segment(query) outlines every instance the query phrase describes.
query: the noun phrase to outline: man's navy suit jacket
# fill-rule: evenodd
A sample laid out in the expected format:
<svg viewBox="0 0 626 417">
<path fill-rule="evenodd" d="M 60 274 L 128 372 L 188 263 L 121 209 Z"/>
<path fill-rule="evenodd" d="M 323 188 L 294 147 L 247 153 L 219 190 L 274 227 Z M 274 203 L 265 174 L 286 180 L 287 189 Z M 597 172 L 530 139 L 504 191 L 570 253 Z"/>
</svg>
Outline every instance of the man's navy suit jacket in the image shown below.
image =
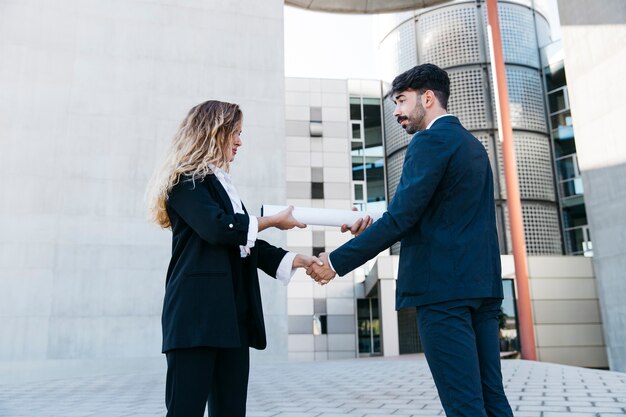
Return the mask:
<svg viewBox="0 0 626 417">
<path fill-rule="evenodd" d="M 182 177 L 169 194 L 167 209 L 172 228 L 172 255 L 167 274 L 162 317 L 163 341 L 162 352 L 178 348 L 205 347 L 233 348 L 241 346 L 240 332 L 235 290 L 235 283 L 245 281 L 247 293 L 248 309 L 246 320 L 248 345 L 258 349 L 266 348 L 266 338 L 257 268 L 274 277 L 286 251 L 259 239 L 251 250 L 250 256 L 244 259 L 240 257 L 239 245 L 246 245 L 249 225 L 249 215 L 234 213 L 229 196 L 215 175 L 208 175 L 202 180 L 191 181 Z"/>
<path fill-rule="evenodd" d="M 396 193 L 382 217 L 357 237 L 331 252 L 330 260 L 337 273 L 343 275 L 361 265 L 400 239 L 401 247 L 396 292 L 396 309 L 461 299 L 482 298 L 502 298 L 501 266 L 495 216 L 493 177 L 488 156 L 483 146 L 453 115 L 437 119 L 430 129 L 418 132 L 412 139 L 407 149 L 401 177 Z"/>
</svg>

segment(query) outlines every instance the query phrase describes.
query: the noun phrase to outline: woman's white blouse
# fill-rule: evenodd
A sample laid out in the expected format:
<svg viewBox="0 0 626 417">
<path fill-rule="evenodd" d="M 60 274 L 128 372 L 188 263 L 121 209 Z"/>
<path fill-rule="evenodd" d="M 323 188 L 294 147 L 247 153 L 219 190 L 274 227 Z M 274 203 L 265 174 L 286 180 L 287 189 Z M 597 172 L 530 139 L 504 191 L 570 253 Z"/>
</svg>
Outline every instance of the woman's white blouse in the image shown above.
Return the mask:
<svg viewBox="0 0 626 417">
<path fill-rule="evenodd" d="M 210 168 L 226 191 L 228 195 L 235 213 L 244 214 L 242 203 L 237 191 L 232 181 L 232 177 L 224 170 L 210 163 Z M 280 263 L 275 277 L 285 285 L 289 283 L 297 269 L 292 267 L 296 254 L 292 252 L 288 252 L 283 258 Z M 240 254 L 242 258 L 249 256 L 251 248 L 254 247 L 258 232 L 258 221 L 256 216 L 249 215 L 249 226 L 247 238 L 247 244 L 244 246 L 240 246 Z"/>
</svg>

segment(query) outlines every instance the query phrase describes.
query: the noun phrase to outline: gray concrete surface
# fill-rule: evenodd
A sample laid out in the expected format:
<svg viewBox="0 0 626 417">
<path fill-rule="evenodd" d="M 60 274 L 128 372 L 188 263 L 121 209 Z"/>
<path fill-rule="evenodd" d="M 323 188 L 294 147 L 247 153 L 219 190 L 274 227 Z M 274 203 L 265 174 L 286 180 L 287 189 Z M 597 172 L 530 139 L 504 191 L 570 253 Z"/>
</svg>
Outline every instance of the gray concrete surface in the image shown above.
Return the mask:
<svg viewBox="0 0 626 417">
<path fill-rule="evenodd" d="M 624 283 L 626 276 L 626 218 L 623 214 L 626 203 L 626 144 L 621 127 L 626 106 L 623 98 L 626 93 L 626 79 L 614 75 L 622 72 L 626 65 L 626 44 L 622 41 L 626 36 L 626 2 L 619 0 L 607 0 L 600 2 L 589 0 L 558 0 L 566 76 L 579 166 L 583 182 L 585 206 L 593 245 L 595 271 L 609 365 L 612 370 L 626 372 L 626 333 L 623 326 L 626 321 L 626 308 L 623 301 L 626 294 Z M 600 103 L 595 100 L 596 95 L 590 85 L 605 79 L 611 79 L 610 94 L 604 94 Z"/>
<path fill-rule="evenodd" d="M 233 166 L 233 179 L 250 213 L 258 213 L 261 204 L 283 204 L 285 200 L 284 41 L 282 0 L 254 1 L 123 0 L 0 1 L 0 147 L 0 196 L 0 361 L 80 359 L 148 356 L 160 350 L 161 338 L 160 320 L 166 271 L 171 249 L 171 235 L 148 222 L 143 194 L 153 170 L 160 164 L 181 121 L 191 107 L 210 98 L 240 103 L 244 113 L 243 146 Z M 287 360 L 287 289 L 269 279 L 261 279 L 269 344 L 263 358 Z M 284 234 L 269 231 L 263 237 L 276 245 L 285 245 Z"/>
<path fill-rule="evenodd" d="M 396 359 L 376 358 L 317 362 L 256 364 L 252 366 L 248 405 L 248 417 L 321 417 L 442 416 L 443 412 L 426 362 L 422 355 L 406 355 Z M 33 362 L 0 363 L 0 417 L 61 417 L 145 417 L 166 415 L 163 401 L 165 361 L 152 358 L 145 360 L 101 361 L 61 361 L 39 365 Z M 519 360 L 503 360 L 503 371 L 505 387 L 516 417 L 609 417 L 626 414 L 626 374 L 614 372 Z"/>
</svg>

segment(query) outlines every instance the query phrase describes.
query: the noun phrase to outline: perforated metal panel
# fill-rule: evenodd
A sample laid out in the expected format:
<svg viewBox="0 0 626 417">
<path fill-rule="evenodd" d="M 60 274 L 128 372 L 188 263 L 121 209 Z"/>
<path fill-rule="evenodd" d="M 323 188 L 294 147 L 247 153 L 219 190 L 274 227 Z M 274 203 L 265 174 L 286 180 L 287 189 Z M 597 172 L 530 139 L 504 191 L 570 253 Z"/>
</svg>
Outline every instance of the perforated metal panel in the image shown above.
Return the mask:
<svg viewBox="0 0 626 417">
<path fill-rule="evenodd" d="M 489 158 L 492 170 L 494 182 L 494 197 L 499 199 L 499 186 L 498 182 L 499 168 L 496 162 L 496 152 L 494 148 L 494 143 L 492 135 L 488 132 L 473 132 L 473 134 L 481 143 L 485 148 Z"/>
<path fill-rule="evenodd" d="M 391 201 L 395 195 L 401 176 L 403 164 L 405 159 L 406 149 L 404 149 L 388 158 L 386 163 L 387 171 L 388 191 L 389 197 L 388 201 L 391 202 Z"/>
<path fill-rule="evenodd" d="M 463 5 L 453 6 L 428 12 L 419 16 L 417 22 L 417 35 L 419 62 L 424 63 L 432 63 L 444 68 L 456 65 L 463 65 L 469 63 L 478 63 L 482 61 L 481 56 L 479 33 L 477 25 L 477 7 L 471 3 Z"/>
<path fill-rule="evenodd" d="M 509 97 L 510 117 L 513 129 L 521 129 L 530 130 L 547 133 L 546 119 L 541 76 L 539 71 L 523 67 L 507 66 L 506 73 Z M 493 120 L 497 121 L 497 117 L 494 104 L 493 109 Z M 492 102 L 495 102 L 494 92 L 492 87 L 491 93 Z M 489 71 L 489 81 L 492 86 L 491 71 Z"/>
<path fill-rule="evenodd" d="M 406 148 L 405 148 L 388 158 L 386 162 L 387 175 L 389 202 L 391 202 L 396 192 L 400 180 L 406 152 Z M 400 243 L 394 243 L 390 249 L 391 254 L 396 255 L 400 253 Z"/>
<path fill-rule="evenodd" d="M 562 254 L 562 245 L 553 179 L 551 156 L 546 121 L 543 91 L 533 14 L 529 0 L 499 3 L 500 19 L 503 37 L 512 124 L 514 134 L 528 254 Z M 497 122 L 487 46 L 485 6 L 468 1 L 428 10 L 417 16 L 413 34 L 409 29 L 395 31 L 395 45 L 415 43 L 417 33 L 417 55 L 419 63 L 432 62 L 448 70 L 451 82 L 451 93 L 449 101 L 449 112 L 458 116 L 462 124 L 473 133 L 486 149 L 492 163 L 496 201 L 505 220 L 503 225 L 499 223 L 499 233 L 510 249 L 510 231 L 505 189 L 500 192 L 499 187 L 505 188 L 501 151 L 496 135 Z M 411 138 L 397 124 L 392 115 L 393 103 L 385 103 L 386 142 L 388 190 L 391 198 L 395 194 L 400 177 L 406 147 Z M 403 56 L 396 50 L 396 75 L 411 66 L 400 64 L 398 55 Z M 537 29 L 545 31 L 542 20 Z M 396 244 L 391 253 L 398 249 Z M 416 59 L 411 53 L 410 59 Z"/>
<path fill-rule="evenodd" d="M 504 218 L 505 218 L 503 207 L 503 205 L 501 201 L 496 200 L 496 221 L 498 236 L 499 246 L 501 254 L 505 254 L 509 253 L 509 248 L 511 248 L 510 235 L 507 231 Z"/>
<path fill-rule="evenodd" d="M 399 149 L 407 146 L 411 139 L 412 135 L 407 134 L 405 130 L 398 124 L 396 119 L 393 115 L 395 105 L 388 99 L 384 101 L 383 109 L 385 126 L 385 147 L 386 155 L 389 155 Z"/>
<path fill-rule="evenodd" d="M 450 94 L 448 106 L 449 112 L 457 116 L 463 125 L 463 126 L 470 130 L 491 128 L 491 125 L 487 103 L 488 97 L 486 90 L 487 83 L 485 70 L 479 67 L 470 68 L 464 69 L 456 69 L 448 71 L 450 79 Z"/>
<path fill-rule="evenodd" d="M 536 134 L 521 132 L 514 132 L 513 136 L 515 149 L 520 191 L 520 195 L 522 199 L 533 199 L 544 200 L 553 202 L 556 201 L 553 178 L 553 171 L 551 159 L 549 137 Z M 502 198 L 506 199 L 506 187 L 504 173 L 501 144 L 498 143 L 497 152 Z"/>
<path fill-rule="evenodd" d="M 380 57 L 384 65 L 382 73 L 383 81 L 390 82 L 399 74 L 413 67 L 417 64 L 417 59 L 415 37 L 415 22 L 412 18 L 410 21 L 404 23 L 394 30 L 382 41 L 379 49 Z"/>
<path fill-rule="evenodd" d="M 396 49 L 400 39 L 400 35 L 398 31 L 393 31 L 380 43 L 378 55 L 380 60 L 383 64 L 381 74 L 382 80 L 391 84 L 395 76 L 399 75 L 399 57 Z"/>
<path fill-rule="evenodd" d="M 559 222 L 558 211 L 555 204 L 534 202 L 522 202 L 522 212 L 527 253 L 530 255 L 558 255 L 562 254 L 562 243 Z M 510 236 L 510 225 L 508 213 L 508 208 L 504 206 L 506 230 L 507 230 L 507 236 Z"/>
<path fill-rule="evenodd" d="M 537 45 L 537 41 L 532 10 L 530 8 L 518 5 L 505 3 L 498 3 L 499 21 L 502 34 L 502 44 L 505 62 L 526 65 L 537 68 L 540 66 Z M 486 7 L 482 8 L 483 17 L 484 39 L 487 40 L 487 18 Z M 486 58 L 489 63 L 490 60 L 489 44 L 485 40 L 486 54 Z"/>
<path fill-rule="evenodd" d="M 515 132 L 514 137 L 516 152 L 516 157 L 520 179 L 520 186 L 522 198 L 535 199 L 541 199 L 551 201 L 556 201 L 556 198 L 553 178 L 554 178 L 549 139 L 547 136 L 521 132 Z"/>
<path fill-rule="evenodd" d="M 527 6 L 527 7 L 531 7 L 533 3 L 533 0 L 506 0 L 512 3 L 516 3 Z"/>
<path fill-rule="evenodd" d="M 485 148 L 490 159 L 491 160 L 493 160 L 493 146 L 491 140 L 491 136 L 487 133 L 486 132 L 482 133 L 476 133 L 475 131 L 474 135 L 481 143 Z"/>
<path fill-rule="evenodd" d="M 399 26 L 398 30 L 400 34 L 400 41 L 398 45 L 399 62 L 399 66 L 397 75 L 417 65 L 417 59 L 415 29 L 415 20 L 411 20 Z"/>
<path fill-rule="evenodd" d="M 552 36 L 549 22 L 547 20 L 544 16 L 540 14 L 536 14 L 536 25 L 537 39 L 539 48 L 542 48 L 549 44 L 553 42 L 552 40 Z"/>
</svg>

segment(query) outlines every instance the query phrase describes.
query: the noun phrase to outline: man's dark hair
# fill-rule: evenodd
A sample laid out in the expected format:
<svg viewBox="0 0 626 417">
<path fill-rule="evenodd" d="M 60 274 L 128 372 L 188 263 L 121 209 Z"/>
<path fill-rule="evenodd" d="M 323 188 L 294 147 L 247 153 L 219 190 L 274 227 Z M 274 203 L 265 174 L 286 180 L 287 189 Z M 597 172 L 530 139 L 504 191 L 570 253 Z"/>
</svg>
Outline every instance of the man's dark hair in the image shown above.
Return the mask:
<svg viewBox="0 0 626 417">
<path fill-rule="evenodd" d="M 414 90 L 421 94 L 428 90 L 432 90 L 442 107 L 447 110 L 447 105 L 450 92 L 449 89 L 450 81 L 447 72 L 435 65 L 429 63 L 416 66 L 399 75 L 393 80 L 391 88 L 387 96 L 393 99 L 395 94 L 408 90 Z"/>
</svg>

